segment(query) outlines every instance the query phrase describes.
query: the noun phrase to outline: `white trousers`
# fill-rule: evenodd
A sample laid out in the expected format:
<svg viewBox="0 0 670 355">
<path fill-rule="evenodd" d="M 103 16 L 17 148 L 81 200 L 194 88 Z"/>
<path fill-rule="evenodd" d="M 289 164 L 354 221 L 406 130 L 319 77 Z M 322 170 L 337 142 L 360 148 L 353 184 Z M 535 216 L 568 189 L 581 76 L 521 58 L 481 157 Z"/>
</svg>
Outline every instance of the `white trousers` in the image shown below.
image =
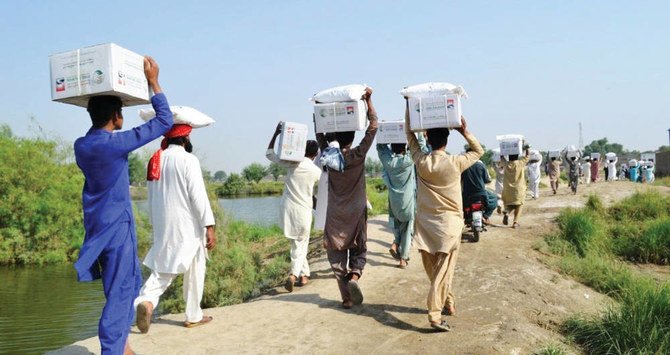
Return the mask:
<svg viewBox="0 0 670 355">
<path fill-rule="evenodd" d="M 309 244 L 309 237 L 305 237 L 304 239 L 300 240 L 294 239 L 290 239 L 291 247 L 290 251 L 291 265 L 291 270 L 290 274 L 298 277 L 302 275 L 309 277 L 310 275 L 310 271 L 307 259 L 308 248 Z"/>
<path fill-rule="evenodd" d="M 539 183 L 540 183 L 539 179 L 537 180 L 533 180 L 529 181 L 529 190 L 531 191 L 533 198 L 539 198 Z"/>
<path fill-rule="evenodd" d="M 184 273 L 183 286 L 183 295 L 186 305 L 185 313 L 187 322 L 199 322 L 203 317 L 203 312 L 200 305 L 203 295 L 206 265 L 206 260 L 204 247 L 201 247 L 196 253 L 188 270 Z M 158 305 L 160 296 L 165 292 L 172 282 L 179 274 L 163 273 L 153 271 L 140 291 L 140 295 L 135 299 L 134 304 L 135 307 L 142 302 L 147 301 L 152 303 L 154 310 Z"/>
</svg>

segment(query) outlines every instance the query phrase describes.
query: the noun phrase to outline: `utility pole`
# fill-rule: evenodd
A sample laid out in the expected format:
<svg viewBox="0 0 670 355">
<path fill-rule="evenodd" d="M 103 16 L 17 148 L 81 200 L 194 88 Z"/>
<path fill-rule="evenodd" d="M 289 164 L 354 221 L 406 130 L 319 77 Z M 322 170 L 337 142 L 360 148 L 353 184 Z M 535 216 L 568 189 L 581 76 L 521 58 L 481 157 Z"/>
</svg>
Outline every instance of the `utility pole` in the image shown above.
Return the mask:
<svg viewBox="0 0 670 355">
<path fill-rule="evenodd" d="M 582 127 L 582 123 L 580 121 L 579 123 L 579 150 L 582 151 L 583 151 L 584 147 Z"/>
</svg>

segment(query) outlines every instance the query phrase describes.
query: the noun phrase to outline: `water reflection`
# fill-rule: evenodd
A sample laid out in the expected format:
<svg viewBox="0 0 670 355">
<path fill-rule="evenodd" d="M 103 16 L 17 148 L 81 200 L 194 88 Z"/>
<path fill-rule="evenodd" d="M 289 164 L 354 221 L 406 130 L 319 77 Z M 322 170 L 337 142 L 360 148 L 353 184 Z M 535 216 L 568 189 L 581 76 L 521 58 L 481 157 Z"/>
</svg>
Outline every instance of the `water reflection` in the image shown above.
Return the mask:
<svg viewBox="0 0 670 355">
<path fill-rule="evenodd" d="M 41 353 L 61 347 L 97 334 L 97 325 L 104 301 L 101 281 L 78 283 L 73 265 L 62 265 L 27 267 L 0 267 L 0 353 Z"/>
</svg>

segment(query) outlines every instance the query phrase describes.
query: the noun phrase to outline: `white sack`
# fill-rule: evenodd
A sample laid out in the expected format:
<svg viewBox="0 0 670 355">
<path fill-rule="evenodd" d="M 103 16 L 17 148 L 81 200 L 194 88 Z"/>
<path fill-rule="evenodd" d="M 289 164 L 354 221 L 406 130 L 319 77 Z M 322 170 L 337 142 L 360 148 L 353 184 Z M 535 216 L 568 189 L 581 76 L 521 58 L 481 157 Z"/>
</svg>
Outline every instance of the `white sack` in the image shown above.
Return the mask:
<svg viewBox="0 0 670 355">
<path fill-rule="evenodd" d="M 421 98 L 454 94 L 467 98 L 468 96 L 465 90 L 460 86 L 445 82 L 429 82 L 427 83 L 419 84 L 406 87 L 399 92 L 403 97 L 412 98 Z"/>
<path fill-rule="evenodd" d="M 173 114 L 174 124 L 186 124 L 191 126 L 194 128 L 198 128 L 208 126 L 216 121 L 212 118 L 196 109 L 186 106 L 169 106 Z M 153 109 L 139 109 L 139 115 L 144 121 L 148 121 L 157 115 Z"/>
<path fill-rule="evenodd" d="M 365 85 L 354 84 L 348 85 L 340 86 L 324 90 L 317 93 L 310 99 L 310 101 L 322 103 L 327 103 L 351 101 L 355 101 L 360 100 L 365 93 L 366 87 Z"/>
<path fill-rule="evenodd" d="M 616 159 L 616 154 L 612 152 L 609 152 L 605 154 L 605 155 L 607 159 L 607 160 L 611 160 Z"/>
</svg>

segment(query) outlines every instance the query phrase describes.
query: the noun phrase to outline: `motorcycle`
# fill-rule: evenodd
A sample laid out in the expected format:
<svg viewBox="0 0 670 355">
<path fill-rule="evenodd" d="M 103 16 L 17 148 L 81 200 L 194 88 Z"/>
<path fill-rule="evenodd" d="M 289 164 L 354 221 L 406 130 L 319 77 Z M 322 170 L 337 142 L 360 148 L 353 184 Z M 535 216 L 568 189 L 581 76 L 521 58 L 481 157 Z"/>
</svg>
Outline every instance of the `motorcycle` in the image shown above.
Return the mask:
<svg viewBox="0 0 670 355">
<path fill-rule="evenodd" d="M 464 218 L 466 227 L 469 228 L 473 235 L 473 242 L 478 242 L 482 231 L 486 231 L 483 221 L 483 215 L 485 208 L 484 204 L 480 201 L 476 201 L 471 203 L 464 206 Z"/>
</svg>

